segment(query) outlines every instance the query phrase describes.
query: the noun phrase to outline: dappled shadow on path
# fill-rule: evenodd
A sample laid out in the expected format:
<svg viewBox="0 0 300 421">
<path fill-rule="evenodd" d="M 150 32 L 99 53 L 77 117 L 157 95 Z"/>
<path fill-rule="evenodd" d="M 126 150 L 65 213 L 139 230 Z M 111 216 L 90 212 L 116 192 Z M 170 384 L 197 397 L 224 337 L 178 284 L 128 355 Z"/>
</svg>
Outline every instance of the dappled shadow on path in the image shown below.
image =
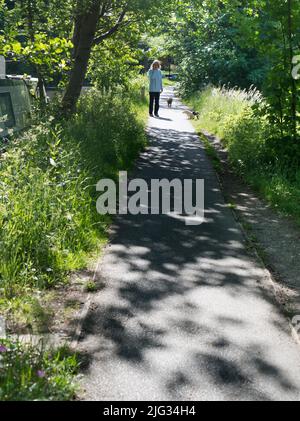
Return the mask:
<svg viewBox="0 0 300 421">
<path fill-rule="evenodd" d="M 282 353 L 286 353 L 286 358 L 295 359 L 294 349 L 289 355 L 289 337 L 285 323 L 271 293 L 264 286 L 264 273 L 248 254 L 242 235 L 222 197 L 216 176 L 197 137 L 190 132 L 153 128 L 148 130 L 152 143 L 138 161 L 134 177 L 150 180 L 154 178 L 205 179 L 205 197 L 206 219 L 204 224 L 197 226 L 186 226 L 183 221 L 172 218 L 167 215 L 128 215 L 116 218 L 112 231 L 111 242 L 105 254 L 98 279 L 107 286 L 95 297 L 94 304 L 85 323 L 82 345 L 93 357 L 90 375 L 102 376 L 109 364 L 116 368 L 108 374 L 112 377 L 119 375 L 118 384 L 122 385 L 122 377 L 132 376 L 131 368 L 145 370 L 150 382 L 159 380 L 162 396 L 171 399 L 207 398 L 214 391 L 216 398 L 266 400 L 281 396 L 300 396 L 299 387 L 287 360 L 279 358 Z M 132 379 L 132 399 L 136 385 Z M 295 369 L 300 370 L 299 363 Z"/>
</svg>

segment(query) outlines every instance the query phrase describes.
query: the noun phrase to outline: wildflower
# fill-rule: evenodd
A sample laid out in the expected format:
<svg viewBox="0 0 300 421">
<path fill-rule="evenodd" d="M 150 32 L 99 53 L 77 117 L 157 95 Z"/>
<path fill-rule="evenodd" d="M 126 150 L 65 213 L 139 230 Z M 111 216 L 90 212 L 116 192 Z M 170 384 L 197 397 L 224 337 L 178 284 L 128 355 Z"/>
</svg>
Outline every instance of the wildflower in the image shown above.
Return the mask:
<svg viewBox="0 0 300 421">
<path fill-rule="evenodd" d="M 7 348 L 2 344 L 0 344 L 0 353 L 3 353 L 7 352 Z"/>
<path fill-rule="evenodd" d="M 45 378 L 46 374 L 45 371 L 41 370 L 38 370 L 37 372 L 37 376 L 40 378 Z"/>
<path fill-rule="evenodd" d="M 57 165 L 53 158 L 50 158 L 50 162 L 51 166 L 56 167 L 57 167 Z"/>
</svg>

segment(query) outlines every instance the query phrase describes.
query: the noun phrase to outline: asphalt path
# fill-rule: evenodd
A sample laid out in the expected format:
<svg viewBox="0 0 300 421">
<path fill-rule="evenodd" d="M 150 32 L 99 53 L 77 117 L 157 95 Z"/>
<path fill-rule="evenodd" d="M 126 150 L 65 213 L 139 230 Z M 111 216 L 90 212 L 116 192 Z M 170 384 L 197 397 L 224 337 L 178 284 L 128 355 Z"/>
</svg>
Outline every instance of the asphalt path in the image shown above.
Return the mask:
<svg viewBox="0 0 300 421">
<path fill-rule="evenodd" d="M 230 209 L 225 204 L 215 172 L 195 131 L 183 112 L 185 107 L 176 99 L 171 110 L 167 108 L 166 98 L 173 93 L 169 88 L 162 97 L 161 119 L 150 118 L 148 130 L 150 145 L 138 160 L 133 176 L 149 182 L 153 179 L 205 179 L 205 222 L 197 226 L 187 226 L 183 218 L 176 218 L 171 215 L 123 215 L 117 217 L 113 226 L 111 241 L 101 260 L 99 275 L 104 286 L 94 297 L 91 309 L 85 322 L 80 347 L 89 358 L 82 384 L 86 391 L 84 400 L 133 400 L 137 401 L 176 400 L 300 400 L 300 348 L 293 339 L 286 320 L 274 299 L 265 271 L 248 252 L 243 235 Z"/>
</svg>

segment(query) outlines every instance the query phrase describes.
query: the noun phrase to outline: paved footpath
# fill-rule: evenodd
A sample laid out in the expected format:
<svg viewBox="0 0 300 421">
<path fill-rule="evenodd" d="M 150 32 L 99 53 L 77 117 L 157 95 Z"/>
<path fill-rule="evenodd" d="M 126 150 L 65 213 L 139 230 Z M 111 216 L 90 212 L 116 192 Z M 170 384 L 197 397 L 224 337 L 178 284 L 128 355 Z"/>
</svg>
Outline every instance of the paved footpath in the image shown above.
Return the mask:
<svg viewBox="0 0 300 421">
<path fill-rule="evenodd" d="M 83 381 L 86 390 L 85 399 L 92 400 L 300 400 L 300 348 L 293 340 L 286 321 L 274 300 L 266 279 L 266 273 L 248 254 L 242 234 L 231 212 L 224 202 L 215 173 L 191 124 L 182 112 L 184 108 L 177 100 L 172 110 L 162 107 L 160 119 L 149 119 L 150 146 L 138 161 L 135 176 L 146 180 L 166 178 L 201 178 L 205 179 L 206 220 L 203 225 L 187 227 L 183 221 L 166 215 L 152 216 L 121 216 L 116 219 L 111 242 L 102 259 L 100 273 L 105 287 L 96 295 L 84 327 L 84 333 L 80 346 L 90 357 L 90 363 Z"/>
</svg>

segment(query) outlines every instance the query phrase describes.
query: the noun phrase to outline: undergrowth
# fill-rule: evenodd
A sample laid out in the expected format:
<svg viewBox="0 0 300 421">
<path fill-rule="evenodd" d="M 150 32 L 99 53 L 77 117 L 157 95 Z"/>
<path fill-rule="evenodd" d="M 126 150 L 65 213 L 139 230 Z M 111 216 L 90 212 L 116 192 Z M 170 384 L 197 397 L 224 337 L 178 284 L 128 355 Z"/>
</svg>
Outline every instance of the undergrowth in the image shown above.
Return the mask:
<svg viewBox="0 0 300 421">
<path fill-rule="evenodd" d="M 297 166 L 287 165 L 286 154 L 280 152 L 284 139 L 280 139 L 276 130 L 269 122 L 264 112 L 264 100 L 259 92 L 255 89 L 246 90 L 209 87 L 203 91 L 196 93 L 187 100 L 188 104 L 195 110 L 200 112 L 199 120 L 195 122 L 198 131 L 205 130 L 218 136 L 228 151 L 228 156 L 231 167 L 265 198 L 269 201 L 271 205 L 285 215 L 290 216 L 300 225 L 300 171 Z"/>
</svg>

